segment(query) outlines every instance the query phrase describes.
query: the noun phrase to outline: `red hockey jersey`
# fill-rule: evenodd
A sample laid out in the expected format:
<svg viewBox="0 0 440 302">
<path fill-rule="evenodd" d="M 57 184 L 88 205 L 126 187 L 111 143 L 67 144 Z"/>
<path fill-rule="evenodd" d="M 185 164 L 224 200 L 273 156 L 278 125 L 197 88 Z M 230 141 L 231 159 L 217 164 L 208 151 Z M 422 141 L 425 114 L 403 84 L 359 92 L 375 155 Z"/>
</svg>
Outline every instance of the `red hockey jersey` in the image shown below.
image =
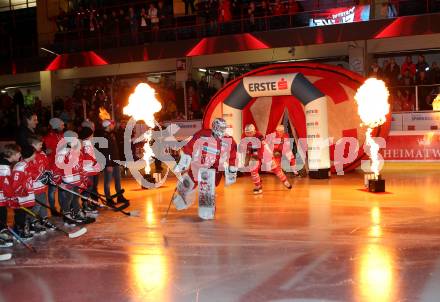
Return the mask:
<svg viewBox="0 0 440 302">
<path fill-rule="evenodd" d="M 83 172 L 85 176 L 92 176 L 96 175 L 101 171 L 101 167 L 98 162 L 97 162 L 93 145 L 90 140 L 84 140 L 82 141 L 83 145 L 82 150 L 81 150 L 83 158 Z"/>
<path fill-rule="evenodd" d="M 12 173 L 12 188 L 13 194 L 18 200 L 18 205 L 14 203 L 10 204 L 12 208 L 21 207 L 31 207 L 35 205 L 35 197 L 33 187 L 33 179 L 32 175 L 36 174 L 35 169 L 30 162 L 24 161 L 19 161 L 14 167 Z"/>
<path fill-rule="evenodd" d="M 55 158 L 55 163 L 52 167 L 52 170 L 55 177 L 61 177 L 62 182 L 77 186 L 81 185 L 82 177 L 84 176 L 83 165 L 83 156 L 80 150 L 73 149 L 65 146 L 57 151 Z"/>
<path fill-rule="evenodd" d="M 48 158 L 44 152 L 42 151 L 38 151 L 40 152 L 36 152 L 35 159 L 29 164 L 33 166 L 31 170 L 34 174 L 32 175 L 33 179 L 33 184 L 34 194 L 38 194 L 46 192 L 47 188 L 47 185 L 43 184 L 42 182 L 38 180 L 43 173 L 47 170 L 49 169 L 49 162 Z"/>
<path fill-rule="evenodd" d="M 244 149 L 239 151 L 244 152 L 248 156 L 255 157 L 259 159 L 263 159 L 264 149 L 265 143 L 263 134 L 259 133 L 261 132 L 256 131 L 255 135 L 252 136 L 248 136 L 244 134 L 242 134 L 242 140 L 248 138 L 248 139 L 252 138 L 256 138 L 260 141 L 260 145 L 256 146 L 253 142 L 252 145 L 253 139 L 248 141 L 249 142 L 245 145 L 243 144 L 239 147 Z"/>
<path fill-rule="evenodd" d="M 233 138 L 229 136 L 225 136 L 221 139 L 215 138 L 212 133 L 212 130 L 208 129 L 203 129 L 198 131 L 186 145 L 181 149 L 184 153 L 192 157 L 192 162 L 196 163 L 200 166 L 210 167 L 218 170 L 219 166 L 226 162 L 227 162 L 229 166 L 236 166 L 237 146 Z"/>
<path fill-rule="evenodd" d="M 59 142 L 63 139 L 63 133 L 59 133 L 54 131 L 50 131 L 47 135 L 43 137 L 43 142 L 46 148 L 47 155 L 50 163 L 54 163 L 57 146 Z"/>
<path fill-rule="evenodd" d="M 9 201 L 13 196 L 12 186 L 11 169 L 9 164 L 5 162 L 3 163 L 4 162 L 0 163 L 0 207 L 7 206 L 9 205 Z"/>
</svg>

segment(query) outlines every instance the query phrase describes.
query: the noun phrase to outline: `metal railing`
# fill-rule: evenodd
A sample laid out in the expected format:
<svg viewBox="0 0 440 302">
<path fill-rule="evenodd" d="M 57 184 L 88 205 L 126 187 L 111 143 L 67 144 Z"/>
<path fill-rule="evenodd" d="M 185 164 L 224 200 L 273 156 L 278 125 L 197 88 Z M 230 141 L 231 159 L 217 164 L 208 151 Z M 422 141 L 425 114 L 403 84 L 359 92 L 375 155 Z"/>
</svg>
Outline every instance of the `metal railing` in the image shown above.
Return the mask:
<svg viewBox="0 0 440 302">
<path fill-rule="evenodd" d="M 0 8 L 0 12 L 11 11 L 27 8 L 34 7 L 37 5 L 37 1 L 33 0 L 8 0 L 8 1 L 7 5 L 1 5 Z"/>
<path fill-rule="evenodd" d="M 391 110 L 392 112 L 415 111 L 420 111 L 433 110 L 432 104 L 434 99 L 440 94 L 440 84 L 430 84 L 428 85 L 395 86 L 390 88 L 390 98 Z"/>
</svg>

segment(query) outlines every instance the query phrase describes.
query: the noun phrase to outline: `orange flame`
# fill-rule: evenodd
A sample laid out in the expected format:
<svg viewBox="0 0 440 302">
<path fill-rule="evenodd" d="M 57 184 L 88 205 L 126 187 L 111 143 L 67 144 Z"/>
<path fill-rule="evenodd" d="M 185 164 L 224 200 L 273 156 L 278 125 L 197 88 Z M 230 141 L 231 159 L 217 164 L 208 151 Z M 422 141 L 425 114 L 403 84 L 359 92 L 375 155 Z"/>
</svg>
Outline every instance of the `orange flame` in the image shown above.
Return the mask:
<svg viewBox="0 0 440 302">
<path fill-rule="evenodd" d="M 440 111 L 440 94 L 438 94 L 434 100 L 433 99 L 432 106 L 434 111 Z"/>
<path fill-rule="evenodd" d="M 155 123 L 154 114 L 160 111 L 162 107 L 161 103 L 156 99 L 155 94 L 155 90 L 145 83 L 138 84 L 133 93 L 129 96 L 128 105 L 123 108 L 123 113 L 133 118 L 137 121 L 143 120 L 148 126 L 152 128 L 155 127 Z M 150 146 L 150 142 L 152 134 L 151 129 L 142 134 L 145 142 L 143 158 L 146 162 L 145 171 L 147 174 L 151 172 L 150 165 L 150 160 L 154 153 Z"/>
<path fill-rule="evenodd" d="M 366 132 L 366 143 L 370 148 L 371 170 L 377 178 L 379 174 L 379 156 L 378 158 L 379 146 L 371 137 L 372 129 L 381 125 L 386 122 L 386 116 L 389 112 L 390 106 L 388 100 L 389 96 L 389 92 L 384 82 L 375 78 L 368 78 L 365 82 L 357 91 L 355 97 L 358 107 L 358 113 L 362 121 L 362 124 L 367 126 L 368 128 Z"/>
<path fill-rule="evenodd" d="M 99 107 L 99 118 L 104 121 L 105 120 L 110 120 L 111 118 L 111 117 L 107 110 L 103 107 Z"/>
</svg>

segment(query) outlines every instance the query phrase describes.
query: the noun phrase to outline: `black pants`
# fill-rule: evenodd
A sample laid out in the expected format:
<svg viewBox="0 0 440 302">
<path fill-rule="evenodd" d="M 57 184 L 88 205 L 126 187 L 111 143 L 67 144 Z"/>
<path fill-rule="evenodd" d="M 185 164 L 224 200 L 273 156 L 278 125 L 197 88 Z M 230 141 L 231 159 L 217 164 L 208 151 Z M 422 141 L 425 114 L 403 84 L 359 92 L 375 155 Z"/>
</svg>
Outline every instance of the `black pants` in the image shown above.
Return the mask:
<svg viewBox="0 0 440 302">
<path fill-rule="evenodd" d="M 1 229 L 7 225 L 7 207 L 0 207 L 0 229 Z"/>
<path fill-rule="evenodd" d="M 20 229 L 24 229 L 25 225 L 26 217 L 26 212 L 20 209 L 14 209 L 14 223 L 16 228 Z"/>
</svg>

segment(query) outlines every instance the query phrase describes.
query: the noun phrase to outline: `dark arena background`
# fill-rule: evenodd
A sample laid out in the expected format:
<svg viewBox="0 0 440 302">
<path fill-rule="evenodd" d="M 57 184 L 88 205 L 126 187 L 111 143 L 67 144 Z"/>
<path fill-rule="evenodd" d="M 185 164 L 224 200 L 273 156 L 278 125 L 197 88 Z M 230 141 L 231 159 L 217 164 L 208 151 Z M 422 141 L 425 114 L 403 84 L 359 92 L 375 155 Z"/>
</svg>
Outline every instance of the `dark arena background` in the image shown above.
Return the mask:
<svg viewBox="0 0 440 302">
<path fill-rule="evenodd" d="M 440 0 L 293 0 L 247 1 L 225 0 L 149 0 L 145 1 L 59 0 L 24 1 L 0 0 L 0 302 L 19 301 L 368 301 L 440 301 Z M 257 144 L 243 142 L 252 138 Z"/>
</svg>

